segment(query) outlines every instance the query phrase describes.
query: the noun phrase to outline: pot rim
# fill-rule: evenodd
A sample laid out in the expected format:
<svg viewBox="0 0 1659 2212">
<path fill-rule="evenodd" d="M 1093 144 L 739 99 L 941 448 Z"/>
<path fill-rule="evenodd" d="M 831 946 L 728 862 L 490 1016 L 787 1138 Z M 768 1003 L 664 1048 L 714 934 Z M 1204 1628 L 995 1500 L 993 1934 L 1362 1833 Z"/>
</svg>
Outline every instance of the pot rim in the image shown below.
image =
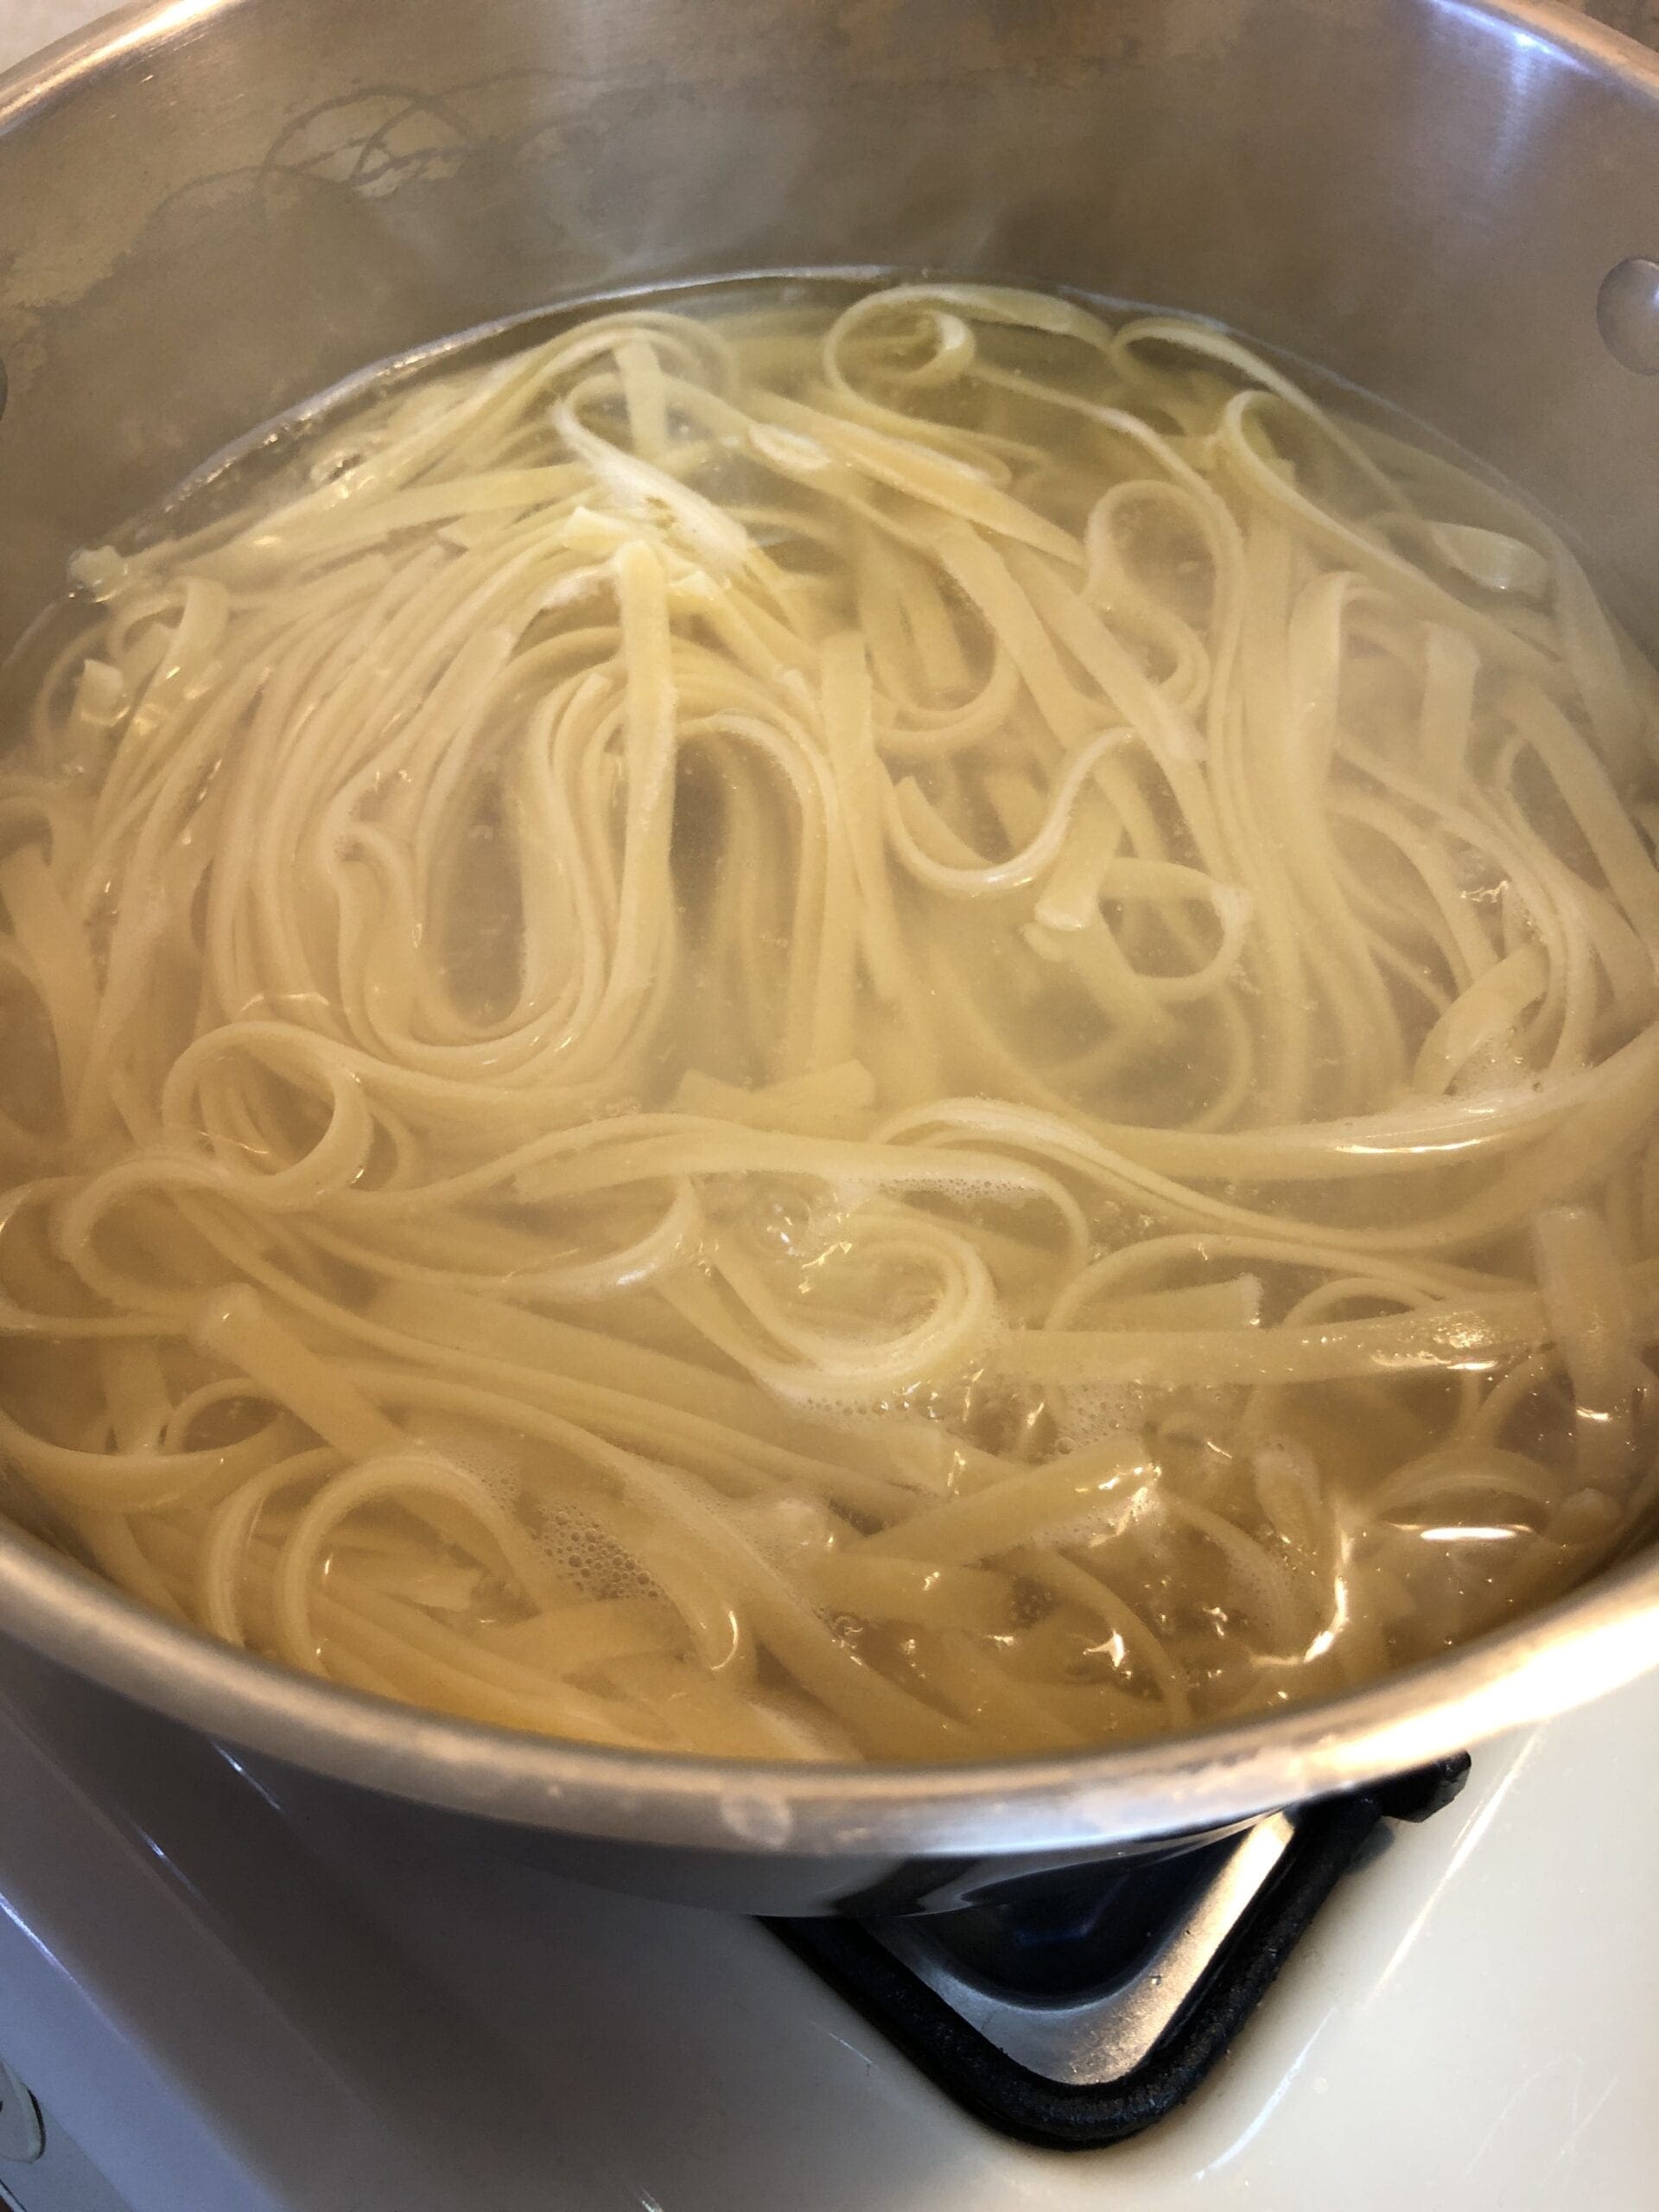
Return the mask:
<svg viewBox="0 0 1659 2212">
<path fill-rule="evenodd" d="M 1516 1726 L 1558 1715 L 1659 1665 L 1659 1555 L 1632 1560 L 1526 1619 L 1359 1689 L 1251 1719 L 1085 1753 L 948 1765 L 809 1765 L 671 1756 L 535 1736 L 389 1701 L 270 1662 L 152 1612 L 24 1533 L 0 1525 L 0 1625 L 79 1674 L 233 1745 L 343 1781 L 474 1815 L 618 1842 L 808 1858 L 888 1854 L 1001 1853 L 1077 1848 L 1207 1828 L 1427 1764 Z M 184 37 L 257 0 L 138 0 L 0 76 L 0 130 L 80 92 L 134 54 Z M 1659 59 L 1622 35 L 1541 0 L 1415 0 L 1429 16 L 1469 17 L 1528 33 L 1659 108 Z"/>
<path fill-rule="evenodd" d="M 798 1764 L 671 1755 L 548 1738 L 394 1702 L 302 1673 L 166 1619 L 22 1532 L 0 1529 L 0 1623 L 37 1650 L 110 1689 L 199 1728 L 218 1741 L 391 1795 L 506 1822 L 622 1842 L 815 1858 L 865 1854 L 1014 1853 L 1131 1841 L 1211 1827 L 1424 1765 L 1526 1723 L 1542 1721 L 1632 1681 L 1659 1662 L 1659 1557 L 1639 1558 L 1522 1621 L 1354 1691 L 1258 1718 L 1084 1753 L 948 1764 Z"/>
</svg>

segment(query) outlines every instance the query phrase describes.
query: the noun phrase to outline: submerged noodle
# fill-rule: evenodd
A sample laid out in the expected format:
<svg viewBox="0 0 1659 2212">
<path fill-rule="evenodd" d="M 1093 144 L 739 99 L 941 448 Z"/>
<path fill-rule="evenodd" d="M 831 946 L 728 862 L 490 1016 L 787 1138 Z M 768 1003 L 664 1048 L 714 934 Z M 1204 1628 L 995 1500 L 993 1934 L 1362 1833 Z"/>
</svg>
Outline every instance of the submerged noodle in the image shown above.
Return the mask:
<svg viewBox="0 0 1659 2212">
<path fill-rule="evenodd" d="M 1657 685 L 1551 531 L 1495 489 L 1374 429 L 1336 419 L 1230 338 L 1166 316 L 1122 324 L 1039 295 L 939 283 L 606 315 L 493 364 L 454 366 L 316 429 L 281 475 L 207 522 L 84 555 L 0 785 L 0 1440 L 12 1513 L 169 1615 L 359 1688 L 508 1726 L 602 1742 L 756 1758 L 913 1759 L 1075 1748 L 1330 1691 L 1436 1650 L 1573 1584 L 1647 1527 L 1659 1318 L 1659 881 L 1652 855 Z"/>
</svg>

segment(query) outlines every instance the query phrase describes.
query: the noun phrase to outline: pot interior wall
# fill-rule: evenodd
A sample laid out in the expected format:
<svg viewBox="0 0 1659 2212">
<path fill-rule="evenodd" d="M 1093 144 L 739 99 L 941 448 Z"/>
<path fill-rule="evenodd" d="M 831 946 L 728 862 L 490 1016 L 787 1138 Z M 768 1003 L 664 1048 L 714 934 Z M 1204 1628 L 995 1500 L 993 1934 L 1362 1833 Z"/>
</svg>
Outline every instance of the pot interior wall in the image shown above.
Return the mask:
<svg viewBox="0 0 1659 2212">
<path fill-rule="evenodd" d="M 714 271 L 861 264 L 984 273 L 1203 311 L 1314 362 L 1420 416 L 1533 491 L 1592 552 L 1617 598 L 1643 627 L 1659 550 L 1659 383 L 1618 365 L 1597 334 L 1600 282 L 1624 257 L 1659 251 L 1659 92 L 1602 72 L 1482 7 L 1445 0 L 178 0 L 131 22 L 105 62 L 0 94 L 0 347 L 11 389 L 0 439 L 0 639 L 15 637 L 57 584 L 67 551 L 110 531 L 222 444 L 368 362 L 569 294 Z"/>
</svg>

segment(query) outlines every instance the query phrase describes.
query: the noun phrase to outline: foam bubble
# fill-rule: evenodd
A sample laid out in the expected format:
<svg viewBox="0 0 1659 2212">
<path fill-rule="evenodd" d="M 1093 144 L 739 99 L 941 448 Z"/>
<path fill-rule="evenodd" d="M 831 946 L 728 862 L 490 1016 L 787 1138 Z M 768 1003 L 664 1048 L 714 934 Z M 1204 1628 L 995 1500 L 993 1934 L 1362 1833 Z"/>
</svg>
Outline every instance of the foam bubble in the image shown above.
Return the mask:
<svg viewBox="0 0 1659 2212">
<path fill-rule="evenodd" d="M 1154 1415 L 1158 1394 L 1141 1385 L 1100 1382 L 1071 1385 L 1055 1395 L 1054 1412 L 1060 1449 L 1068 1452 L 1108 1445 L 1125 1435 L 1141 1433 Z"/>
<path fill-rule="evenodd" d="M 555 1573 L 573 1586 L 585 1598 L 595 1599 L 662 1596 L 659 1587 L 640 1562 L 598 1523 L 570 1507 L 544 1505 L 530 1533 L 536 1553 Z"/>
</svg>

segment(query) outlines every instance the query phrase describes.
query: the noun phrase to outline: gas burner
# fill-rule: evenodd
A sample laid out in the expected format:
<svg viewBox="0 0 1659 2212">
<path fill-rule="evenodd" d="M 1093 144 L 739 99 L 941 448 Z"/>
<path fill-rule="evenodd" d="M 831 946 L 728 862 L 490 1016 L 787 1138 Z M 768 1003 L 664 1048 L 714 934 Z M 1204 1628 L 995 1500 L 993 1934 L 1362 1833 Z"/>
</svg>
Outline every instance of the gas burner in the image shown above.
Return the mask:
<svg viewBox="0 0 1659 2212">
<path fill-rule="evenodd" d="M 1122 2141 L 1164 2118 L 1193 2092 L 1221 2057 L 1325 1900 L 1385 1821 L 1422 1821 L 1460 1791 L 1471 1764 L 1462 1756 L 1379 1785 L 1273 1815 L 1220 1840 L 1075 1869 L 1020 1886 L 1014 1894 L 944 1913 L 880 1920 L 772 1920 L 766 1923 L 964 2109 L 1001 2133 L 1050 2148 L 1087 2149 Z"/>
</svg>

